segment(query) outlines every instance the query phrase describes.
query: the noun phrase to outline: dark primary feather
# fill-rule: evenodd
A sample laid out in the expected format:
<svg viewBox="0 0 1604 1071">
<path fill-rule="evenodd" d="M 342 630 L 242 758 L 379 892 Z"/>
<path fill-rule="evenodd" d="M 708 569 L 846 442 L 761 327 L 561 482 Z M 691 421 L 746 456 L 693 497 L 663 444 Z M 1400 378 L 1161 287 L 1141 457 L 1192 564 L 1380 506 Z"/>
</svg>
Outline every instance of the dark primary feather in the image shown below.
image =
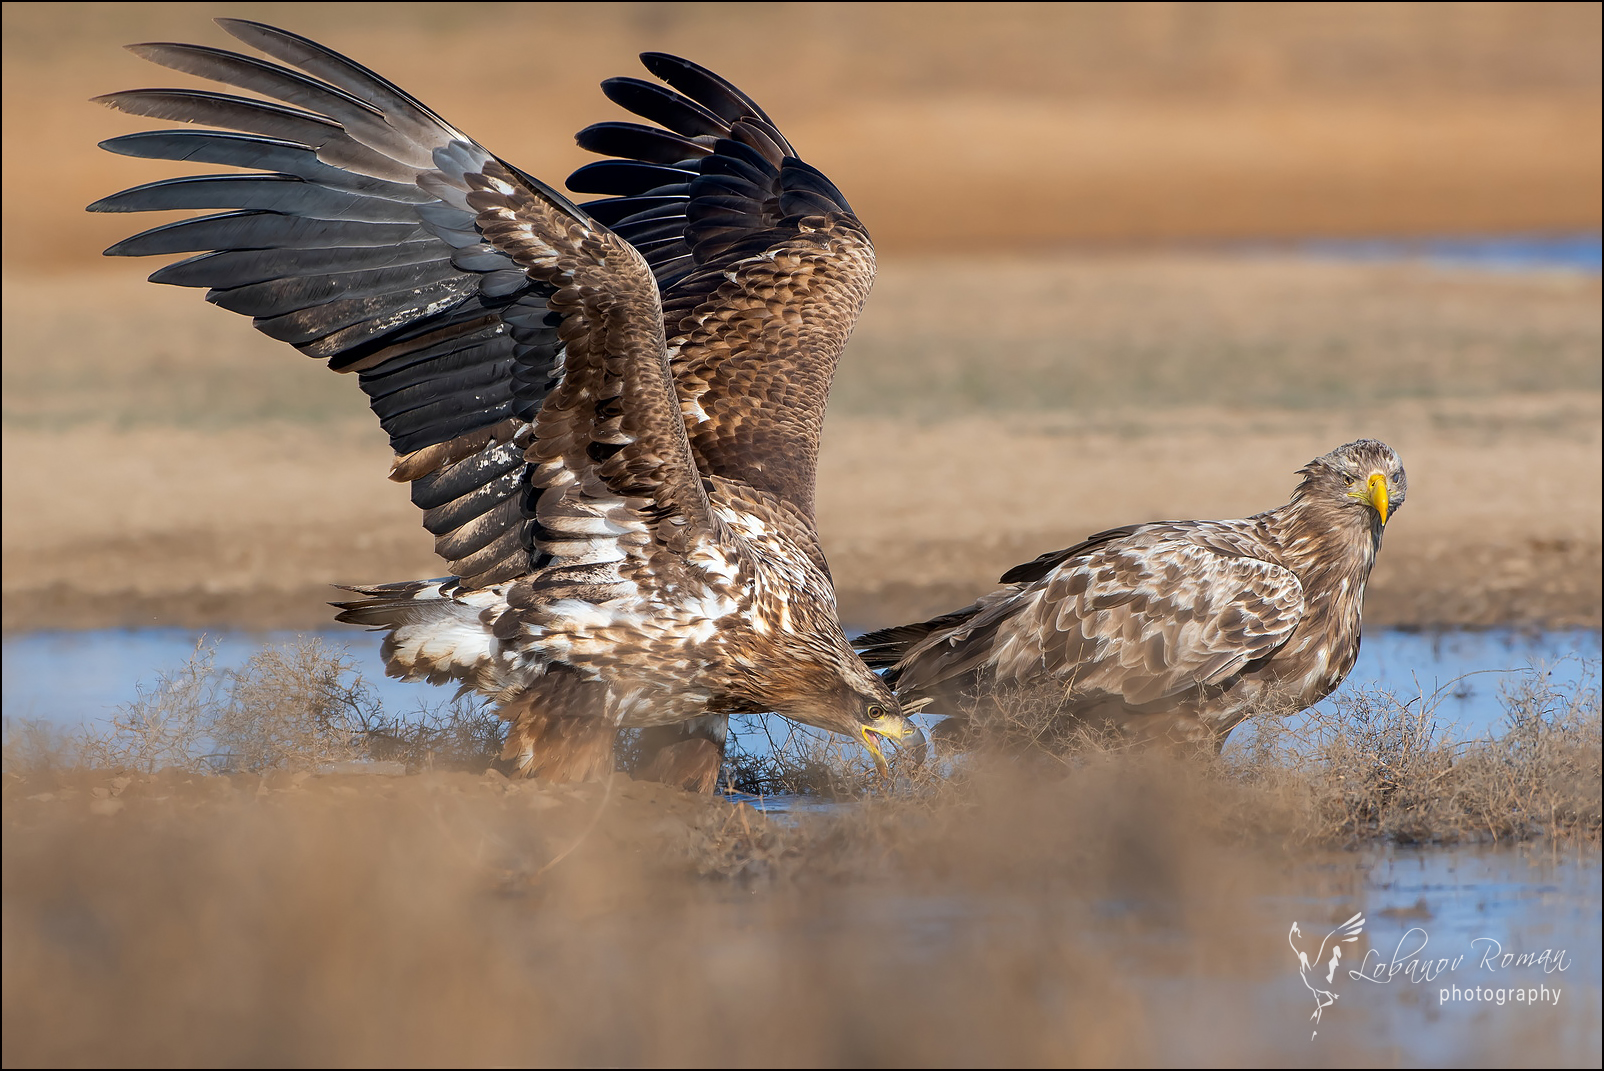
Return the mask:
<svg viewBox="0 0 1604 1071">
<path fill-rule="evenodd" d="M 691 162 L 713 151 L 708 146 L 665 130 L 636 123 L 620 122 L 600 122 L 587 127 L 576 136 L 577 143 L 584 149 L 602 155 L 624 157 L 648 163 L 673 165 Z M 576 189 L 570 182 L 569 189 Z"/>
<path fill-rule="evenodd" d="M 644 52 L 640 57 L 642 63 L 651 73 L 730 123 L 751 115 L 770 123 L 769 118 L 757 103 L 726 80 L 685 59 L 661 52 Z"/>
<path fill-rule="evenodd" d="M 126 190 L 93 203 L 88 210 L 102 212 L 157 211 L 181 209 L 251 209 L 320 220 L 415 224 L 419 217 L 415 205 L 330 187 L 287 174 L 265 174 L 257 175 L 205 175 L 163 180 Z"/>
<path fill-rule="evenodd" d="M 437 548 L 469 588 L 523 575 L 538 562 L 530 494 L 500 469 L 514 453 L 510 432 L 486 436 L 508 421 L 531 420 L 550 387 L 561 349 L 545 301 L 549 289 L 531 281 L 505 256 L 482 242 L 472 213 L 419 184 L 436 170 L 436 154 L 453 148 L 484 161 L 492 158 L 419 102 L 364 67 L 294 34 L 249 22 L 222 20 L 229 33 L 291 66 L 201 45 L 149 44 L 131 49 L 152 62 L 273 97 L 273 102 L 194 90 L 139 90 L 101 98 L 119 111 L 226 129 L 146 131 L 109 140 L 104 147 L 119 154 L 260 169 L 266 173 L 186 176 L 136 187 L 95 202 L 92 211 L 234 210 L 160 225 L 113 245 L 108 255 L 199 254 L 155 272 L 152 281 L 208 288 L 208 301 L 253 318 L 257 328 L 345 371 L 355 371 L 398 456 L 434 448 L 458 468 L 479 458 L 483 483 L 449 482 L 459 492 L 449 504 L 426 494 L 426 527 L 437 536 Z M 455 532 L 454 519 L 472 531 Z"/>
<path fill-rule="evenodd" d="M 616 104 L 673 132 L 688 137 L 717 136 L 728 127 L 719 117 L 693 101 L 662 86 L 633 77 L 614 77 L 602 82 L 603 93 Z"/>
<path fill-rule="evenodd" d="M 575 192 L 616 195 L 626 195 L 674 185 L 684 181 L 685 173 L 672 167 L 640 162 L 617 160 L 607 160 L 586 165 L 573 173 L 568 180 L 568 187 Z"/>
<path fill-rule="evenodd" d="M 357 173 L 323 163 L 309 146 L 260 135 L 202 130 L 161 130 L 124 135 L 101 142 L 99 147 L 124 156 L 202 163 L 223 164 L 294 175 L 329 188 L 376 195 L 392 201 L 427 203 L 435 199 L 411 183 L 394 182 Z"/>
<path fill-rule="evenodd" d="M 603 88 L 610 99 L 658 126 L 613 122 L 592 125 L 577 135 L 580 146 L 614 158 L 585 165 L 568 178 L 571 190 L 612 196 L 583 203 L 584 210 L 642 250 L 660 285 L 676 372 L 685 405 L 706 415 L 691 424 L 692 443 L 706 472 L 740 479 L 779 496 L 811 521 L 819 432 L 836 363 L 873 275 L 872 246 L 843 195 L 821 172 L 801 161 L 765 112 L 725 79 L 685 59 L 647 52 L 641 62 L 669 87 L 634 78 L 608 79 Z"/>
<path fill-rule="evenodd" d="M 149 89 L 108 94 L 94 99 L 117 111 L 152 118 L 200 124 L 287 140 L 316 149 L 321 162 L 363 175 L 397 182 L 411 182 L 417 169 L 356 141 L 332 120 L 298 109 L 245 97 L 206 91 L 177 89 Z"/>
</svg>

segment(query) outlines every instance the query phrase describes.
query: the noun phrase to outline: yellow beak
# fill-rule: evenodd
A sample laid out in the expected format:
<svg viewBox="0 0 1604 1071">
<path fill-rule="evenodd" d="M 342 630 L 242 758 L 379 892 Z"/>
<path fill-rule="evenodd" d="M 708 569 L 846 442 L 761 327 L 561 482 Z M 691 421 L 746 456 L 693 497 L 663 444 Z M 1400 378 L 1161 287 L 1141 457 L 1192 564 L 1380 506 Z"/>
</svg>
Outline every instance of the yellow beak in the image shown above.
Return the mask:
<svg viewBox="0 0 1604 1071">
<path fill-rule="evenodd" d="M 1374 473 L 1369 477 L 1368 486 L 1368 499 L 1379 515 L 1383 525 L 1387 523 L 1390 503 L 1388 489 L 1385 477 L 1379 473 Z"/>
<path fill-rule="evenodd" d="M 876 733 L 866 725 L 860 731 L 864 745 L 871 754 L 877 771 L 883 779 L 889 777 L 889 766 L 876 739 Z"/>
<path fill-rule="evenodd" d="M 877 737 L 883 737 L 905 743 L 910 737 L 914 738 L 913 744 L 918 761 L 923 762 L 924 737 L 920 730 L 905 717 L 892 715 L 880 719 L 873 725 L 866 724 L 861 727 L 860 734 L 866 749 L 871 753 L 877 770 L 882 777 L 890 778 L 889 766 L 881 750 Z"/>
</svg>

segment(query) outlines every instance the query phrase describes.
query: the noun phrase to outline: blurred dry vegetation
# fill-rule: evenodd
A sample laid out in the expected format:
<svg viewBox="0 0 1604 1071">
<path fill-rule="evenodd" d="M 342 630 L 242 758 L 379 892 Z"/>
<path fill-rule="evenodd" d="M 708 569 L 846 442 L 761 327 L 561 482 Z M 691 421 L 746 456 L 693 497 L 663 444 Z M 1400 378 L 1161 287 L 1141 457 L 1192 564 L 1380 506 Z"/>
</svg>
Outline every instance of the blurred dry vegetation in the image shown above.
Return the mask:
<svg viewBox="0 0 1604 1071">
<path fill-rule="evenodd" d="M 962 803 L 976 778 L 996 767 L 1051 780 L 1092 767 L 1164 763 L 1234 786 L 1232 829 L 1279 836 L 1287 846 L 1353 847 L 1376 840 L 1403 843 L 1511 842 L 1543 837 L 1597 844 L 1604 821 L 1601 804 L 1600 692 L 1594 664 L 1573 689 L 1556 689 L 1549 671 L 1530 668 L 1501 690 L 1505 722 L 1492 736 L 1467 740 L 1439 712 L 1459 680 L 1411 697 L 1373 688 L 1348 690 L 1327 706 L 1295 718 L 1264 714 L 1248 721 L 1224 759 L 1182 752 L 1156 757 L 1152 747 L 1066 723 L 1056 690 L 1008 694 L 972 704 L 961 744 L 938 723 L 936 756 L 895 751 L 889 778 L 879 776 L 857 745 L 773 718 L 734 718 L 721 786 L 737 796 L 857 800 L 884 797 L 936 808 Z M 150 775 L 373 774 L 388 776 L 435 771 L 511 771 L 499 762 L 505 727 L 476 696 L 398 717 L 387 713 L 348 655 L 312 640 L 261 649 L 241 670 L 220 670 L 204 643 L 184 666 L 161 674 L 107 725 L 64 730 L 39 722 L 8 723 L 4 772 L 13 777 L 36 777 L 71 771 Z M 620 769 L 630 771 L 630 741 L 619 745 Z"/>
<path fill-rule="evenodd" d="M 236 676 L 218 673 L 204 654 L 134 703 L 112 733 L 66 740 L 11 733 L 3 773 L 5 1064 L 380 1064 L 845 1065 L 1276 1064 L 1309 1048 L 1303 996 L 1282 937 L 1284 911 L 1316 924 L 1352 915 L 1376 856 L 1331 850 L 1372 844 L 1535 843 L 1533 860 L 1588 858 L 1600 841 L 1600 712 L 1596 680 L 1563 695 L 1536 674 L 1506 696 L 1509 718 L 1497 738 L 1458 744 L 1436 724 L 1433 698 L 1365 694 L 1294 736 L 1272 723 L 1225 761 L 1097 745 L 1052 754 L 997 746 L 931 769 L 897 758 L 893 785 L 864 778 L 862 762 L 795 740 L 762 759 L 771 788 L 833 791 L 854 802 L 774 814 L 627 778 L 570 787 L 510 781 L 482 764 L 494 741 L 469 709 L 439 718 L 477 742 L 449 755 L 440 737 L 390 752 L 362 680 L 325 648 L 269 650 Z M 1586 1059 L 1586 1034 L 1511 1029 L 1482 1058 L 1562 1066 Z M 1319 1054 L 1335 1062 L 1389 1062 L 1387 1044 L 1349 1003 Z M 762 764 L 755 749 L 732 763 L 751 772 Z"/>
</svg>

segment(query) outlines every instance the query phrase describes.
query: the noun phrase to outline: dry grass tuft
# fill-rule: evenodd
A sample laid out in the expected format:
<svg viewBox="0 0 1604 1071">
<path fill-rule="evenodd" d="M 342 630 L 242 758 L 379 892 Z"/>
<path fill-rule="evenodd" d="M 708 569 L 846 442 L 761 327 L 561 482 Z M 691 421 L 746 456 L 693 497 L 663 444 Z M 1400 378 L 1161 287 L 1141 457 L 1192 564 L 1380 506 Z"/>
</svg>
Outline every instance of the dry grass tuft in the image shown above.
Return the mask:
<svg viewBox="0 0 1604 1071">
<path fill-rule="evenodd" d="M 1278 754 L 1269 767 L 1262 759 L 1246 767 L 1256 779 L 1276 781 L 1291 808 L 1300 815 L 1305 835 L 1318 842 L 1349 845 L 1382 839 L 1400 844 L 1521 841 L 1545 837 L 1598 843 L 1601 832 L 1600 690 L 1590 681 L 1569 694 L 1555 689 L 1549 676 L 1535 669 L 1521 676 L 1502 696 L 1506 712 L 1502 733 L 1483 739 L 1459 740 L 1437 713 L 1453 683 L 1431 694 L 1406 699 L 1381 691 L 1351 693 L 1277 747 L 1257 739 L 1252 752 Z M 1264 719 L 1259 736 L 1276 735 L 1278 727 Z"/>
<path fill-rule="evenodd" d="M 1409 699 L 1381 689 L 1346 691 L 1326 706 L 1294 718 L 1264 714 L 1245 722 L 1225 759 L 1199 755 L 1191 764 L 1217 786 L 1216 806 L 1236 811 L 1231 825 L 1251 836 L 1268 835 L 1291 844 L 1352 847 L 1367 843 L 1428 844 L 1523 841 L 1546 837 L 1597 845 L 1601 836 L 1601 715 L 1595 670 L 1572 692 L 1556 689 L 1550 674 L 1531 669 L 1501 695 L 1506 713 L 1500 734 L 1464 741 L 1440 712 L 1459 681 Z M 1085 769 L 1088 763 L 1125 762 L 1148 747 L 1111 727 L 1087 725 L 1064 716 L 1062 695 L 1046 689 L 1011 689 L 958 700 L 965 713 L 938 726 L 935 737 L 968 755 L 998 756 L 1040 770 Z M 1185 764 L 1184 745 L 1173 756 Z"/>
<path fill-rule="evenodd" d="M 159 673 L 154 687 L 136 686 L 136 699 L 119 710 L 109 726 L 64 733 L 34 722 L 7 726 L 4 760 L 7 772 L 64 767 L 151 773 L 172 768 L 194 774 L 313 770 L 349 763 L 395 763 L 411 772 L 434 768 L 483 771 L 497 759 L 504 736 L 504 724 L 476 697 L 459 697 L 442 706 L 401 716 L 389 715 L 347 654 L 315 639 L 280 647 L 263 647 L 241 670 L 223 670 L 215 665 L 215 648 L 202 642 L 191 659 L 175 671 Z"/>
</svg>

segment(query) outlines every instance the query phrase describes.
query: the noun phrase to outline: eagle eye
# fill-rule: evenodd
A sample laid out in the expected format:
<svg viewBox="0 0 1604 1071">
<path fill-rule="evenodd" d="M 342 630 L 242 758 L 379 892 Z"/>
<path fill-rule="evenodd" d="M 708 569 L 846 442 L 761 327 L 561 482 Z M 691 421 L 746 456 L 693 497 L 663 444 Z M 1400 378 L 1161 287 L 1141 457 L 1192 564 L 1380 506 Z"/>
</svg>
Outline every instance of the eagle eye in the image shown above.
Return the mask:
<svg viewBox="0 0 1604 1071">
<path fill-rule="evenodd" d="M 870 704 L 867 709 L 866 714 L 870 720 L 876 720 L 885 716 L 885 710 L 880 704 Z"/>
</svg>

